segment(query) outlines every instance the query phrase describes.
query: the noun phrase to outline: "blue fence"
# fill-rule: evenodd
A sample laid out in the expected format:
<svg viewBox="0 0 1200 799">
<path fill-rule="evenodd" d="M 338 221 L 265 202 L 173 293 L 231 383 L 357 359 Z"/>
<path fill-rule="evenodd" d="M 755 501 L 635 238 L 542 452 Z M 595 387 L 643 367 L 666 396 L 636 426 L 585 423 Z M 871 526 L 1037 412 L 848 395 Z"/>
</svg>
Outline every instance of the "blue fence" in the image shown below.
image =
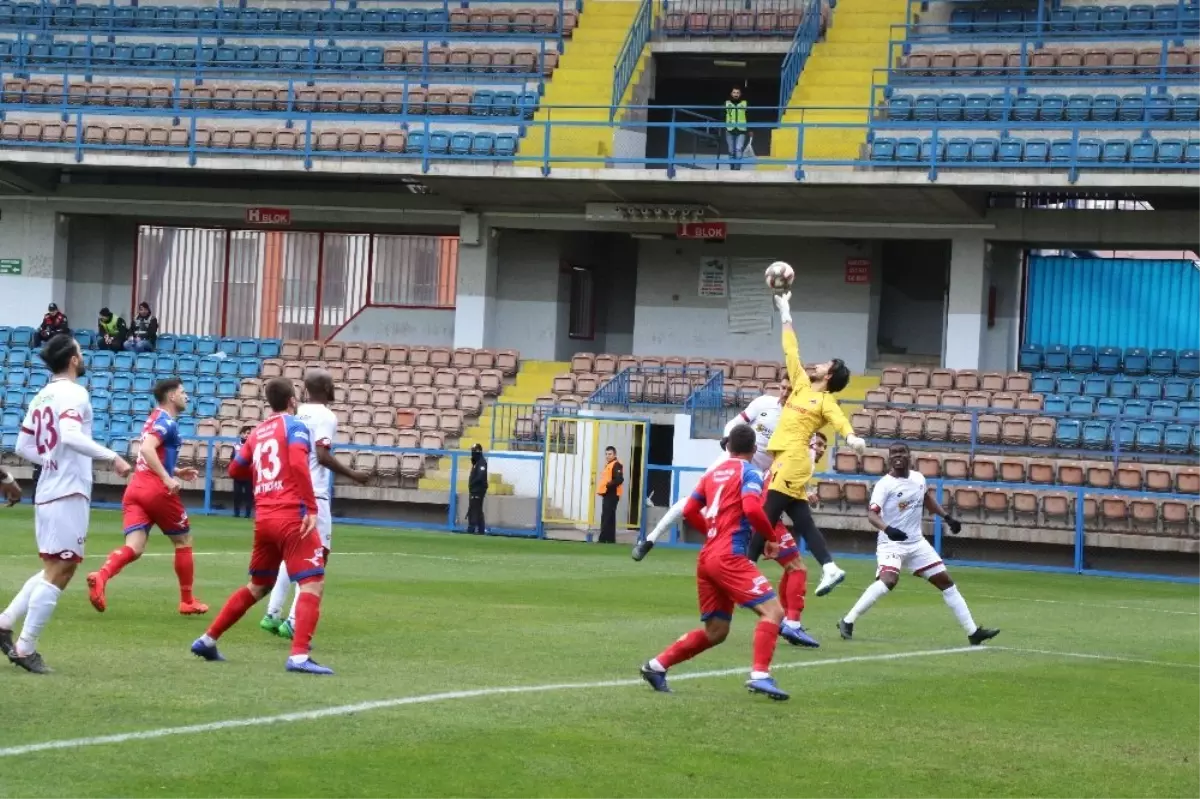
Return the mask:
<svg viewBox="0 0 1200 799">
<path fill-rule="evenodd" d="M 635 72 L 652 31 L 655 5 L 653 0 L 641 0 L 630 27 L 617 57 L 614 67 L 609 120 L 614 119 Z"/>
<path fill-rule="evenodd" d="M 800 24 L 797 28 L 781 66 L 779 106 L 781 119 L 784 109 L 788 108 L 790 99 L 805 65 L 820 34 L 820 0 L 808 0 L 803 8 L 803 16 Z"/>
</svg>

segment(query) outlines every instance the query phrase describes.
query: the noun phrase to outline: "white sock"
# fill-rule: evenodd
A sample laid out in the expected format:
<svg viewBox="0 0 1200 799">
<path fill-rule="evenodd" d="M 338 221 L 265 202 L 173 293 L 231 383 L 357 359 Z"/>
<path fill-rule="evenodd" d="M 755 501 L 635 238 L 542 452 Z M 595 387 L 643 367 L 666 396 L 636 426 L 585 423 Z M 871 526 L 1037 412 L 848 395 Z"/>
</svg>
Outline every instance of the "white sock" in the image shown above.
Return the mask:
<svg viewBox="0 0 1200 799">
<path fill-rule="evenodd" d="M 29 597 L 27 614 L 15 647 L 19 656 L 26 656 L 36 651 L 37 642 L 43 629 L 53 614 L 61 591 L 58 587 L 46 581 L 39 574 L 39 579 L 33 588 Z"/>
<path fill-rule="evenodd" d="M 213 638 L 206 633 L 200 636 L 199 640 L 206 646 L 214 646 L 216 643 L 216 639 Z"/>
<path fill-rule="evenodd" d="M 888 587 L 877 579 L 867 587 L 857 602 L 843 620 L 847 623 L 852 624 L 881 598 L 889 592 Z"/>
<path fill-rule="evenodd" d="M 799 620 L 794 620 L 784 619 L 783 624 L 787 626 L 792 629 L 797 629 L 802 627 L 802 622 Z"/>
<path fill-rule="evenodd" d="M 750 674 L 750 679 L 755 680 L 766 679 L 770 677 L 769 672 L 755 671 L 752 670 Z"/>
<path fill-rule="evenodd" d="M 295 625 L 296 614 L 298 602 L 301 593 L 298 587 L 294 594 L 292 604 L 289 612 L 288 623 L 294 627 Z"/>
<path fill-rule="evenodd" d="M 659 538 L 670 529 L 670 527 L 682 519 L 684 507 L 686 507 L 688 497 L 683 497 L 670 507 L 651 532 L 645 537 L 648 541 L 656 543 Z"/>
<path fill-rule="evenodd" d="M 951 587 L 943 591 L 942 595 L 947 605 L 953 612 L 960 625 L 969 635 L 975 632 L 977 626 L 965 601 L 961 595 L 956 585 L 952 585 Z"/>
<path fill-rule="evenodd" d="M 299 655 L 289 655 L 288 661 L 294 663 L 301 663 L 305 662 L 309 660 L 309 655 L 305 654 Z"/>
<path fill-rule="evenodd" d="M 39 572 L 29 578 L 4 611 L 0 615 L 0 629 L 11 631 L 19 620 L 25 615 L 29 605 L 29 601 L 35 586 L 42 580 L 42 572 Z"/>
<path fill-rule="evenodd" d="M 649 667 L 653 670 L 660 673 L 665 673 L 667 670 L 660 662 L 657 658 L 652 658 L 648 663 Z"/>
<path fill-rule="evenodd" d="M 285 564 L 281 564 L 277 578 L 270 594 L 267 609 L 267 615 L 273 618 L 280 618 L 291 584 Z"/>
</svg>

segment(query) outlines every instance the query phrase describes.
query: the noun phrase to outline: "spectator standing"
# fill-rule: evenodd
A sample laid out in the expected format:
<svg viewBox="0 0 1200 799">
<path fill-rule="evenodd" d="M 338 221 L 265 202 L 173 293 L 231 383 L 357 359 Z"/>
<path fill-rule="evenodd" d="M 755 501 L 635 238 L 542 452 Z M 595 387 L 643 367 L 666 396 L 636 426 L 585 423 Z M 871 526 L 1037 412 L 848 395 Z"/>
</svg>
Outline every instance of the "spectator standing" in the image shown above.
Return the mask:
<svg viewBox="0 0 1200 799">
<path fill-rule="evenodd" d="M 616 544 L 616 516 L 618 504 L 623 493 L 623 466 L 617 458 L 615 447 L 609 446 L 605 448 L 605 465 L 602 470 L 598 484 L 597 493 L 601 498 L 601 522 L 598 542 Z"/>
<path fill-rule="evenodd" d="M 156 342 L 159 322 L 151 312 L 150 306 L 145 301 L 138 305 L 138 310 L 130 328 L 128 337 L 124 344 L 124 350 L 135 352 L 150 352 L 154 350 Z"/>
<path fill-rule="evenodd" d="M 41 346 L 60 333 L 70 334 L 71 332 L 67 316 L 61 312 L 55 303 L 50 303 L 44 316 L 41 324 L 36 333 L 35 346 Z"/>
<path fill-rule="evenodd" d="M 734 87 L 725 103 L 725 118 L 726 140 L 727 149 L 729 154 L 731 170 L 740 171 L 742 158 L 748 141 L 747 102 L 743 99 L 740 87 Z"/>
<path fill-rule="evenodd" d="M 121 351 L 128 333 L 128 328 L 124 318 L 115 315 L 109 308 L 105 307 L 100 310 L 98 320 L 98 333 L 97 348 L 117 352 Z"/>
<path fill-rule="evenodd" d="M 486 528 L 483 505 L 488 489 L 488 482 L 487 461 L 483 454 L 481 445 L 477 443 L 471 447 L 471 469 L 468 481 L 468 490 L 469 500 L 467 514 L 467 532 L 474 534 L 485 534 Z"/>
<path fill-rule="evenodd" d="M 251 518 L 254 507 L 252 480 L 241 480 L 234 478 L 233 483 L 233 501 L 235 518 L 239 517 L 239 511 L 245 507 L 245 518 Z M 246 425 L 239 430 L 239 445 L 244 445 L 254 426 Z"/>
</svg>

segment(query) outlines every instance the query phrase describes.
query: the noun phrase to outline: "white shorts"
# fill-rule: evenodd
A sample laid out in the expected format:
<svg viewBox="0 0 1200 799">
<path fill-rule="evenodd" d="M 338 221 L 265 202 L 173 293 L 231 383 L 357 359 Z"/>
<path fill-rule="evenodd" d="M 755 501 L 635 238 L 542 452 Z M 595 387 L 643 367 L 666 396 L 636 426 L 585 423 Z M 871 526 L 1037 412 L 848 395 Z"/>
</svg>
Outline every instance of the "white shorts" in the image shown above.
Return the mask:
<svg viewBox="0 0 1200 799">
<path fill-rule="evenodd" d="M 763 449 L 757 449 L 751 461 L 754 467 L 765 474 L 768 473 L 774 461 L 774 456 Z"/>
<path fill-rule="evenodd" d="M 317 530 L 323 547 L 331 551 L 332 529 L 331 504 L 330 499 L 324 498 L 317 498 Z"/>
<path fill-rule="evenodd" d="M 35 506 L 35 534 L 39 555 L 45 560 L 82 561 L 88 532 L 90 509 L 90 499 L 81 495 L 72 495 Z"/>
<path fill-rule="evenodd" d="M 946 570 L 941 557 L 923 536 L 920 540 L 912 542 L 898 542 L 890 540 L 878 543 L 877 550 L 878 573 L 887 570 L 898 573 L 906 569 L 916 576 L 927 579 Z"/>
</svg>

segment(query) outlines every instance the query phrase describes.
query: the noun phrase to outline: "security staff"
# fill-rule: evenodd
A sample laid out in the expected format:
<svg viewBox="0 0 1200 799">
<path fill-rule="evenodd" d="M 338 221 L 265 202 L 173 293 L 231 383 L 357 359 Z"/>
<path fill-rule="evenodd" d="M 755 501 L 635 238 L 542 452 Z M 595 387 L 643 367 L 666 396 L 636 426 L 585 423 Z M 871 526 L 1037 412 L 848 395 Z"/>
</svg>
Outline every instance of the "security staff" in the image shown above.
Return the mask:
<svg viewBox="0 0 1200 799">
<path fill-rule="evenodd" d="M 600 534 L 598 539 L 599 543 L 616 543 L 616 515 L 618 504 L 623 493 L 623 466 L 617 458 L 615 447 L 609 446 L 605 448 L 605 465 L 602 470 L 598 484 L 597 493 L 602 499 Z"/>
<path fill-rule="evenodd" d="M 730 160 L 730 170 L 741 170 L 741 162 L 747 143 L 748 128 L 747 115 L 747 102 L 743 99 L 741 89 L 734 86 L 725 104 L 725 123 L 727 148 Z"/>
<path fill-rule="evenodd" d="M 468 481 L 468 492 L 469 498 L 467 514 L 467 532 L 474 534 L 484 534 L 486 529 L 483 504 L 488 488 L 487 460 L 482 453 L 482 446 L 476 442 L 471 449 L 471 468 Z"/>
</svg>

